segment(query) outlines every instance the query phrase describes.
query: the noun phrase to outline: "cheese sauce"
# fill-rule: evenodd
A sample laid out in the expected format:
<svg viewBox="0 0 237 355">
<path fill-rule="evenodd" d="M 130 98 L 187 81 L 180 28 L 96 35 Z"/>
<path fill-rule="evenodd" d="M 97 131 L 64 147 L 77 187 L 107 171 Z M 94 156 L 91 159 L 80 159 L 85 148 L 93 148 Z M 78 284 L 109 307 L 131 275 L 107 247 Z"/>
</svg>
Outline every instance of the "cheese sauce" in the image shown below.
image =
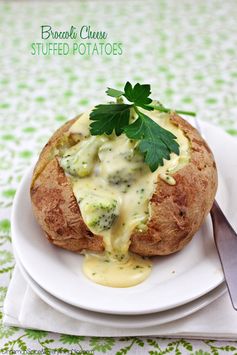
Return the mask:
<svg viewBox="0 0 237 355">
<path fill-rule="evenodd" d="M 158 177 L 171 185 L 175 185 L 175 180 L 171 175 L 188 163 L 190 154 L 189 142 L 182 131 L 176 126 L 170 122 L 169 114 L 143 110 L 147 115 L 161 126 L 174 134 L 180 146 L 180 156 L 172 153 L 170 160 L 164 160 L 164 165 L 152 173 L 149 169 L 137 147 L 138 142 L 129 139 L 123 134 L 118 137 L 114 135 L 90 136 L 89 129 L 90 122 L 89 117 L 90 112 L 85 113 L 71 126 L 70 131 L 81 136 L 81 141 L 66 151 L 63 156 L 60 164 L 70 176 L 74 194 L 78 202 L 83 219 L 88 228 L 96 235 L 102 235 L 105 249 L 104 253 L 91 253 L 86 250 L 83 268 L 85 275 L 96 283 L 112 287 L 129 287 L 140 283 L 147 278 L 151 271 L 151 260 L 129 253 L 130 238 L 134 229 L 142 232 L 146 230 L 148 221 L 150 217 L 150 207 L 149 202 L 154 192 Z"/>
</svg>

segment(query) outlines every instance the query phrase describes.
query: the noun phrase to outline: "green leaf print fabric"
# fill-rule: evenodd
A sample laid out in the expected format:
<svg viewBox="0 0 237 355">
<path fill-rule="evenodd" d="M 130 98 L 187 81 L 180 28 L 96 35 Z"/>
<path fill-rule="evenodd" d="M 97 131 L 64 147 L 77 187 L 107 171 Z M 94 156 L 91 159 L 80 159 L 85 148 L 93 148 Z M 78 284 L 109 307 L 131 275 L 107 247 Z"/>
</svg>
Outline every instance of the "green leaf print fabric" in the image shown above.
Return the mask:
<svg viewBox="0 0 237 355">
<path fill-rule="evenodd" d="M 151 84 L 153 98 L 158 97 L 165 106 L 193 111 L 197 112 L 199 119 L 214 123 L 233 136 L 237 136 L 237 21 L 237 2 L 233 0 L 224 1 L 218 0 L 204 1 L 176 0 L 90 1 L 0 1 L 0 301 L 1 311 L 14 266 L 14 259 L 11 245 L 10 216 L 13 199 L 19 183 L 25 171 L 37 158 L 38 154 L 52 133 L 61 125 L 69 119 L 84 111 L 87 107 L 107 101 L 105 91 L 108 86 L 122 90 L 124 82 L 129 81 L 134 84 L 138 82 Z M 195 340 L 133 337 L 115 338 L 84 337 L 50 333 L 41 331 L 0 326 L 0 353 L 11 354 L 17 353 L 44 354 L 152 354 L 188 354 L 196 355 L 237 354 L 237 343 L 208 340 Z M 97 31 L 104 31 L 108 33 L 106 41 L 122 43 L 123 54 L 119 55 L 31 55 L 31 42 L 41 42 L 40 26 L 47 24 L 56 30 L 69 30 L 72 25 L 78 27 L 89 25 Z"/>
</svg>

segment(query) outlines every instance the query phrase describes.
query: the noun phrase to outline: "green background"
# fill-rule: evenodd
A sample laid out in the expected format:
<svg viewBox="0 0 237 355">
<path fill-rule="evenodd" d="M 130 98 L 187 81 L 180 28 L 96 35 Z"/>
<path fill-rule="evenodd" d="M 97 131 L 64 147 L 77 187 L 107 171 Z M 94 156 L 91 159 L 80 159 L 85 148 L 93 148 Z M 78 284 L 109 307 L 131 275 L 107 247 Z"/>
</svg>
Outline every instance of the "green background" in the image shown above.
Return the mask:
<svg viewBox="0 0 237 355">
<path fill-rule="evenodd" d="M 2 305 L 14 265 L 11 244 L 9 219 L 13 197 L 20 180 L 26 169 L 36 158 L 40 150 L 55 129 L 68 119 L 75 116 L 89 106 L 106 101 L 104 91 L 108 85 L 122 90 L 125 81 L 148 83 L 152 84 L 152 97 L 159 99 L 163 104 L 169 107 L 197 111 L 199 119 L 206 120 L 218 125 L 232 135 L 237 135 L 237 35 L 237 4 L 235 0 L 221 1 L 217 0 L 207 1 L 202 0 L 134 1 L 127 2 L 121 1 L 31 1 L 24 2 L 0 1 L 0 8 L 0 261 L 0 301 Z M 235 342 L 227 344 L 223 342 L 173 340 L 154 338 L 132 338 L 112 339 L 76 337 L 7 327 L 2 326 L 0 330 L 0 349 L 10 350 L 43 349 L 46 354 L 51 354 L 50 349 L 55 349 L 62 353 L 67 353 L 70 349 L 91 350 L 96 353 L 119 354 L 160 354 L 164 353 L 179 354 L 200 354 L 237 353 L 237 347 Z M 123 56 L 31 56 L 30 51 L 30 43 L 40 41 L 40 26 L 44 24 L 49 24 L 56 30 L 68 30 L 72 24 L 77 27 L 89 24 L 93 30 L 108 32 L 108 42 L 123 42 Z"/>
</svg>

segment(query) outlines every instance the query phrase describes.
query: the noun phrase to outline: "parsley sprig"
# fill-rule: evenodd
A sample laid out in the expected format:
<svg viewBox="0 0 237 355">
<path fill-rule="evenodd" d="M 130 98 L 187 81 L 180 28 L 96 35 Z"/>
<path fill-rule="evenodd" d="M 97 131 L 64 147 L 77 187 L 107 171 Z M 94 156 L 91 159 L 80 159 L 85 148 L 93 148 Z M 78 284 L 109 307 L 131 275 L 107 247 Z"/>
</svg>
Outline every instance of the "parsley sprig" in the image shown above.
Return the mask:
<svg viewBox="0 0 237 355">
<path fill-rule="evenodd" d="M 141 108 L 148 110 L 156 110 L 163 112 L 172 113 L 171 109 L 165 108 L 162 104 L 156 105 L 152 104 L 153 100 L 149 97 L 151 93 L 150 85 L 137 83 L 133 88 L 130 82 L 127 82 L 123 91 L 117 90 L 109 87 L 106 92 L 108 96 L 116 98 L 117 103 L 103 104 L 97 105 L 92 111 L 90 115 L 90 120 L 94 121 L 90 125 L 90 131 L 92 135 L 110 134 L 114 131 L 117 136 L 125 133 L 129 139 L 139 140 L 138 148 L 144 156 L 145 161 L 149 166 L 150 170 L 153 172 L 160 166 L 164 164 L 164 159 L 169 160 L 171 152 L 179 154 L 179 145 L 176 140 L 176 136 L 167 130 L 163 128 L 148 116 L 138 109 Z M 129 124 L 132 110 L 133 109 L 137 115 L 137 119 L 133 122 Z M 195 113 L 186 111 L 175 111 L 178 113 L 195 116 Z M 131 104 L 127 104 L 123 103 L 122 97 L 126 98 Z"/>
</svg>

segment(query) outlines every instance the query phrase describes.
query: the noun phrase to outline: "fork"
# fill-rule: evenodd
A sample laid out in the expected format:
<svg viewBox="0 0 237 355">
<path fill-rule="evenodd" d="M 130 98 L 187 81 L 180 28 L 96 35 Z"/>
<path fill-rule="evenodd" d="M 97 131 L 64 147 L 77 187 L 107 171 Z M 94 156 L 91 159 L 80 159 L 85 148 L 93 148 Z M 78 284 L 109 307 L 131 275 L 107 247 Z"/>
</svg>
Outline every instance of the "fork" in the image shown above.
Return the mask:
<svg viewBox="0 0 237 355">
<path fill-rule="evenodd" d="M 234 309 L 237 310 L 237 235 L 222 211 L 216 200 L 215 200 L 212 207 L 210 212 L 213 226 L 213 230 L 215 243 L 219 256 L 224 274 L 227 287 L 232 304 Z M 194 118 L 196 127 L 201 135 L 203 136 L 200 125 L 196 117 Z"/>
</svg>

